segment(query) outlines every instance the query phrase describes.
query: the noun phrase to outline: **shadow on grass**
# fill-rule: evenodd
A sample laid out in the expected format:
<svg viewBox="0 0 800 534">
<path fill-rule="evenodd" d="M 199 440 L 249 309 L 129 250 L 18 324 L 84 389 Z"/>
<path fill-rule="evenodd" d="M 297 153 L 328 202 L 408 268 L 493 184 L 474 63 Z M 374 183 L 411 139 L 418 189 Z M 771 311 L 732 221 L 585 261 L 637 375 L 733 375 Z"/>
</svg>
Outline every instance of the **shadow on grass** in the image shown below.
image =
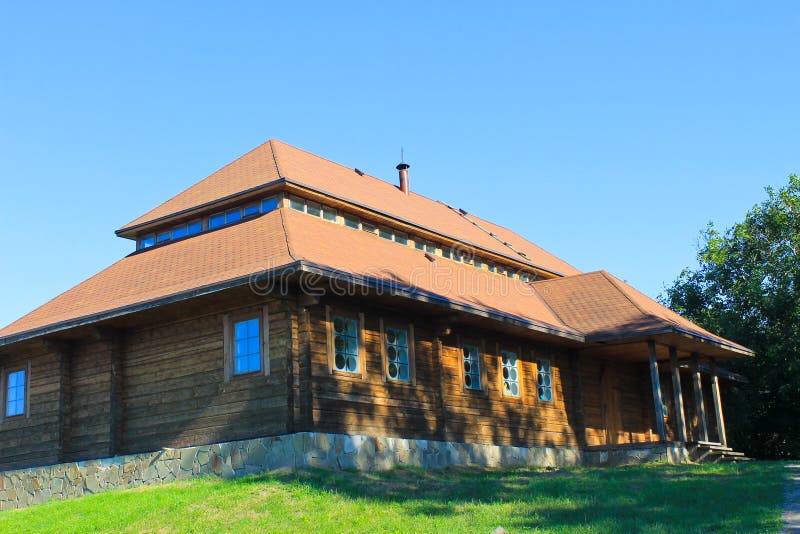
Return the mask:
<svg viewBox="0 0 800 534">
<path fill-rule="evenodd" d="M 760 463 L 755 465 L 692 466 L 644 466 L 602 469 L 540 470 L 529 468 L 503 471 L 454 469 L 443 471 L 429 471 L 409 468 L 380 473 L 340 472 L 317 470 L 268 474 L 240 480 L 240 484 L 258 484 L 269 482 L 303 486 L 353 499 L 398 505 L 408 517 L 446 517 L 469 513 L 482 505 L 497 505 L 498 523 L 511 530 L 544 528 L 569 530 L 580 527 L 596 530 L 721 531 L 778 530 L 784 483 L 783 464 Z"/>
</svg>

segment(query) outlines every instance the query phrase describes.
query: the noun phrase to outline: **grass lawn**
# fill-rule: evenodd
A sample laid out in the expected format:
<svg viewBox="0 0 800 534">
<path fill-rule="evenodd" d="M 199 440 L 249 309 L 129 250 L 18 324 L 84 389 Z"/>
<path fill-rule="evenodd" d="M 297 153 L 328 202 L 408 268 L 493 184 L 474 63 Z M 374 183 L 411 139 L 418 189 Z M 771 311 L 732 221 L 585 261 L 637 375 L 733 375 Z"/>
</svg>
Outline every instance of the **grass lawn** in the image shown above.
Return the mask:
<svg viewBox="0 0 800 534">
<path fill-rule="evenodd" d="M 509 531 L 574 532 L 771 532 L 779 529 L 786 470 L 781 463 L 736 464 L 687 466 L 652 465 L 620 468 L 551 470 L 538 469 L 425 471 L 416 469 L 401 469 L 385 473 L 330 472 L 326 471 L 279 472 L 235 480 L 201 479 L 162 486 L 112 492 L 20 510 L 0 513 L 0 532 L 248 532 L 252 531 L 379 532 L 490 532 L 500 525 Z"/>
</svg>

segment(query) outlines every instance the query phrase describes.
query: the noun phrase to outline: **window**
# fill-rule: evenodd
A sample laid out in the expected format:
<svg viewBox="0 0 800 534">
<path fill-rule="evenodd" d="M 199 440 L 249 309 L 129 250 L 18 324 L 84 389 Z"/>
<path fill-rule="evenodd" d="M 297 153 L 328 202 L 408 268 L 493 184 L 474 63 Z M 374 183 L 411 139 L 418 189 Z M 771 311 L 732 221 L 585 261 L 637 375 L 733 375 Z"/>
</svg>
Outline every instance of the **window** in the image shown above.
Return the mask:
<svg viewBox="0 0 800 534">
<path fill-rule="evenodd" d="M 387 228 L 381 227 L 379 230 L 379 236 L 385 239 L 389 240 L 393 240 L 393 235 L 391 230 Z"/>
<path fill-rule="evenodd" d="M 242 217 L 241 211 L 239 208 L 226 212 L 225 217 L 225 224 L 229 224 L 240 221 Z"/>
<path fill-rule="evenodd" d="M 343 218 L 345 226 L 356 229 L 360 229 L 360 224 L 358 218 L 352 217 L 353 216 L 344 215 Z"/>
<path fill-rule="evenodd" d="M 482 268 L 483 263 L 481 259 L 482 258 L 480 258 L 476 256 L 474 259 L 473 265 L 477 268 Z"/>
<path fill-rule="evenodd" d="M 305 210 L 305 203 L 302 199 L 295 197 L 290 197 L 290 207 L 295 210 L 304 212 Z"/>
<path fill-rule="evenodd" d="M 260 205 L 256 204 L 254 205 L 246 206 L 244 209 L 244 217 L 248 217 L 253 216 L 259 214 L 259 206 Z"/>
<path fill-rule="evenodd" d="M 161 243 L 167 241 L 171 239 L 171 232 L 167 231 L 159 234 L 158 233 L 157 239 L 157 243 Z"/>
<path fill-rule="evenodd" d="M 234 374 L 237 375 L 260 371 L 261 369 L 261 347 L 260 322 L 258 318 L 248 319 L 234 323 Z"/>
<path fill-rule="evenodd" d="M 266 199 L 261 202 L 261 209 L 262 213 L 267 213 L 273 211 L 278 208 L 278 201 L 275 197 Z"/>
<path fill-rule="evenodd" d="M 214 229 L 223 226 L 225 223 L 225 213 L 220 213 L 211 216 L 209 220 L 209 228 Z"/>
<path fill-rule="evenodd" d="M 203 226 L 202 221 L 195 221 L 188 224 L 188 234 L 190 235 L 194 235 L 198 234 L 202 232 Z"/>
<path fill-rule="evenodd" d="M 414 245 L 416 249 L 420 250 L 424 250 L 424 242 L 416 239 L 414 241 Z"/>
<path fill-rule="evenodd" d="M 462 345 L 463 358 L 464 378 L 464 384 L 466 388 L 478 390 L 482 389 L 481 382 L 480 355 L 478 347 L 473 345 Z"/>
<path fill-rule="evenodd" d="M 408 329 L 393 327 L 389 327 L 385 330 L 386 370 L 386 375 L 390 380 L 407 381 L 411 381 L 410 335 Z"/>
<path fill-rule="evenodd" d="M 496 270 L 495 266 L 493 263 L 489 262 L 487 262 L 487 270 L 490 272 L 495 272 Z"/>
<path fill-rule="evenodd" d="M 510 351 L 501 351 L 502 374 L 503 382 L 503 391 L 505 395 L 517 397 L 520 396 L 519 373 L 518 360 L 517 353 Z"/>
<path fill-rule="evenodd" d="M 333 344 L 334 350 L 333 369 L 350 373 L 359 373 L 359 335 L 358 320 L 354 318 L 341 315 L 335 315 L 332 320 L 333 326 Z"/>
<path fill-rule="evenodd" d="M 538 395 L 539 400 L 549 402 L 553 402 L 552 379 L 552 374 L 551 363 L 549 359 L 537 359 L 537 373 Z"/>
<path fill-rule="evenodd" d="M 14 372 L 10 372 L 7 376 L 6 403 L 6 410 L 5 415 L 8 417 L 16 416 L 25 414 L 26 406 L 26 370 L 19 370 Z"/>
<path fill-rule="evenodd" d="M 173 228 L 172 233 L 172 239 L 178 239 L 184 237 L 188 235 L 188 230 L 186 225 L 182 225 L 177 227 Z"/>
<path fill-rule="evenodd" d="M 370 224 L 362 222 L 361 227 L 362 230 L 369 233 L 374 234 L 376 233 L 377 228 L 374 226 Z"/>
<path fill-rule="evenodd" d="M 322 216 L 325 220 L 333 222 L 337 222 L 337 211 L 334 209 L 323 205 L 322 212 Z"/>
<path fill-rule="evenodd" d="M 445 258 L 450 259 L 452 255 L 450 247 L 443 247 L 442 250 L 442 256 Z"/>
<path fill-rule="evenodd" d="M 322 212 L 322 208 L 320 204 L 314 202 L 308 201 L 306 204 L 306 209 L 308 214 L 320 217 Z"/>
<path fill-rule="evenodd" d="M 152 247 L 155 245 L 155 236 L 153 235 L 143 237 L 140 241 L 140 245 L 139 248 L 144 249 Z"/>
<path fill-rule="evenodd" d="M 402 232 L 397 231 L 399 232 L 395 232 L 395 241 L 403 245 L 408 245 L 408 235 Z"/>
</svg>

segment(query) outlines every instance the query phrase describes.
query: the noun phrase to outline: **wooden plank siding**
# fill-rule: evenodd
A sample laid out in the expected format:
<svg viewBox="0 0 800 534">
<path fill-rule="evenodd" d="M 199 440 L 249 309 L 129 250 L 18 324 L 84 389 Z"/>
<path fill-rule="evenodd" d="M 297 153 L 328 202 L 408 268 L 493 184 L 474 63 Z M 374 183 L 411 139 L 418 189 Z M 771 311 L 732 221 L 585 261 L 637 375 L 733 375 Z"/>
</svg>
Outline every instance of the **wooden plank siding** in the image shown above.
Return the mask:
<svg viewBox="0 0 800 534">
<path fill-rule="evenodd" d="M 123 409 L 125 421 L 122 443 L 125 451 L 130 453 L 168 447 L 178 447 L 285 433 L 287 429 L 289 384 L 287 379 L 288 355 L 291 348 L 292 316 L 280 300 L 273 299 L 266 302 L 269 319 L 269 375 L 262 372 L 232 377 L 225 382 L 224 317 L 230 310 L 167 324 L 154 325 L 128 331 L 125 344 Z M 235 311 L 243 316 L 263 316 L 262 306 L 254 306 Z"/>
<path fill-rule="evenodd" d="M 25 415 L 10 417 L 2 417 L 5 407 L 0 412 L 0 469 L 5 470 L 59 462 L 59 444 L 61 432 L 59 413 L 59 407 L 61 395 L 61 373 L 60 356 L 54 351 L 48 350 L 40 340 L 32 340 L 21 344 L 14 354 L 3 354 L 0 364 L 2 375 L 20 369 L 29 369 L 28 409 Z"/>
</svg>

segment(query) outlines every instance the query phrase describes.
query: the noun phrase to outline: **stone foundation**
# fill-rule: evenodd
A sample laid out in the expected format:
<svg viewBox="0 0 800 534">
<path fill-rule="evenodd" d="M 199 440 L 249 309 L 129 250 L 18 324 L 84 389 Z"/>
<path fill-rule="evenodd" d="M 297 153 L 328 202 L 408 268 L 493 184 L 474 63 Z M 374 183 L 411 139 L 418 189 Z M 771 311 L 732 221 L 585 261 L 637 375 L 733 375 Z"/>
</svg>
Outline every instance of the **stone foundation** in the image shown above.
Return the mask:
<svg viewBox="0 0 800 534">
<path fill-rule="evenodd" d="M 580 451 L 576 448 L 502 446 L 425 440 L 318 433 L 297 433 L 286 435 L 161 451 L 4 472 L 0 474 L 0 510 L 7 510 L 109 490 L 149 485 L 207 475 L 229 478 L 283 468 L 315 467 L 329 469 L 386 470 L 401 466 L 411 466 L 433 469 L 457 466 L 496 467 L 533 466 L 616 465 L 646 461 L 686 462 L 685 448 L 668 443 L 627 449 Z"/>
</svg>

